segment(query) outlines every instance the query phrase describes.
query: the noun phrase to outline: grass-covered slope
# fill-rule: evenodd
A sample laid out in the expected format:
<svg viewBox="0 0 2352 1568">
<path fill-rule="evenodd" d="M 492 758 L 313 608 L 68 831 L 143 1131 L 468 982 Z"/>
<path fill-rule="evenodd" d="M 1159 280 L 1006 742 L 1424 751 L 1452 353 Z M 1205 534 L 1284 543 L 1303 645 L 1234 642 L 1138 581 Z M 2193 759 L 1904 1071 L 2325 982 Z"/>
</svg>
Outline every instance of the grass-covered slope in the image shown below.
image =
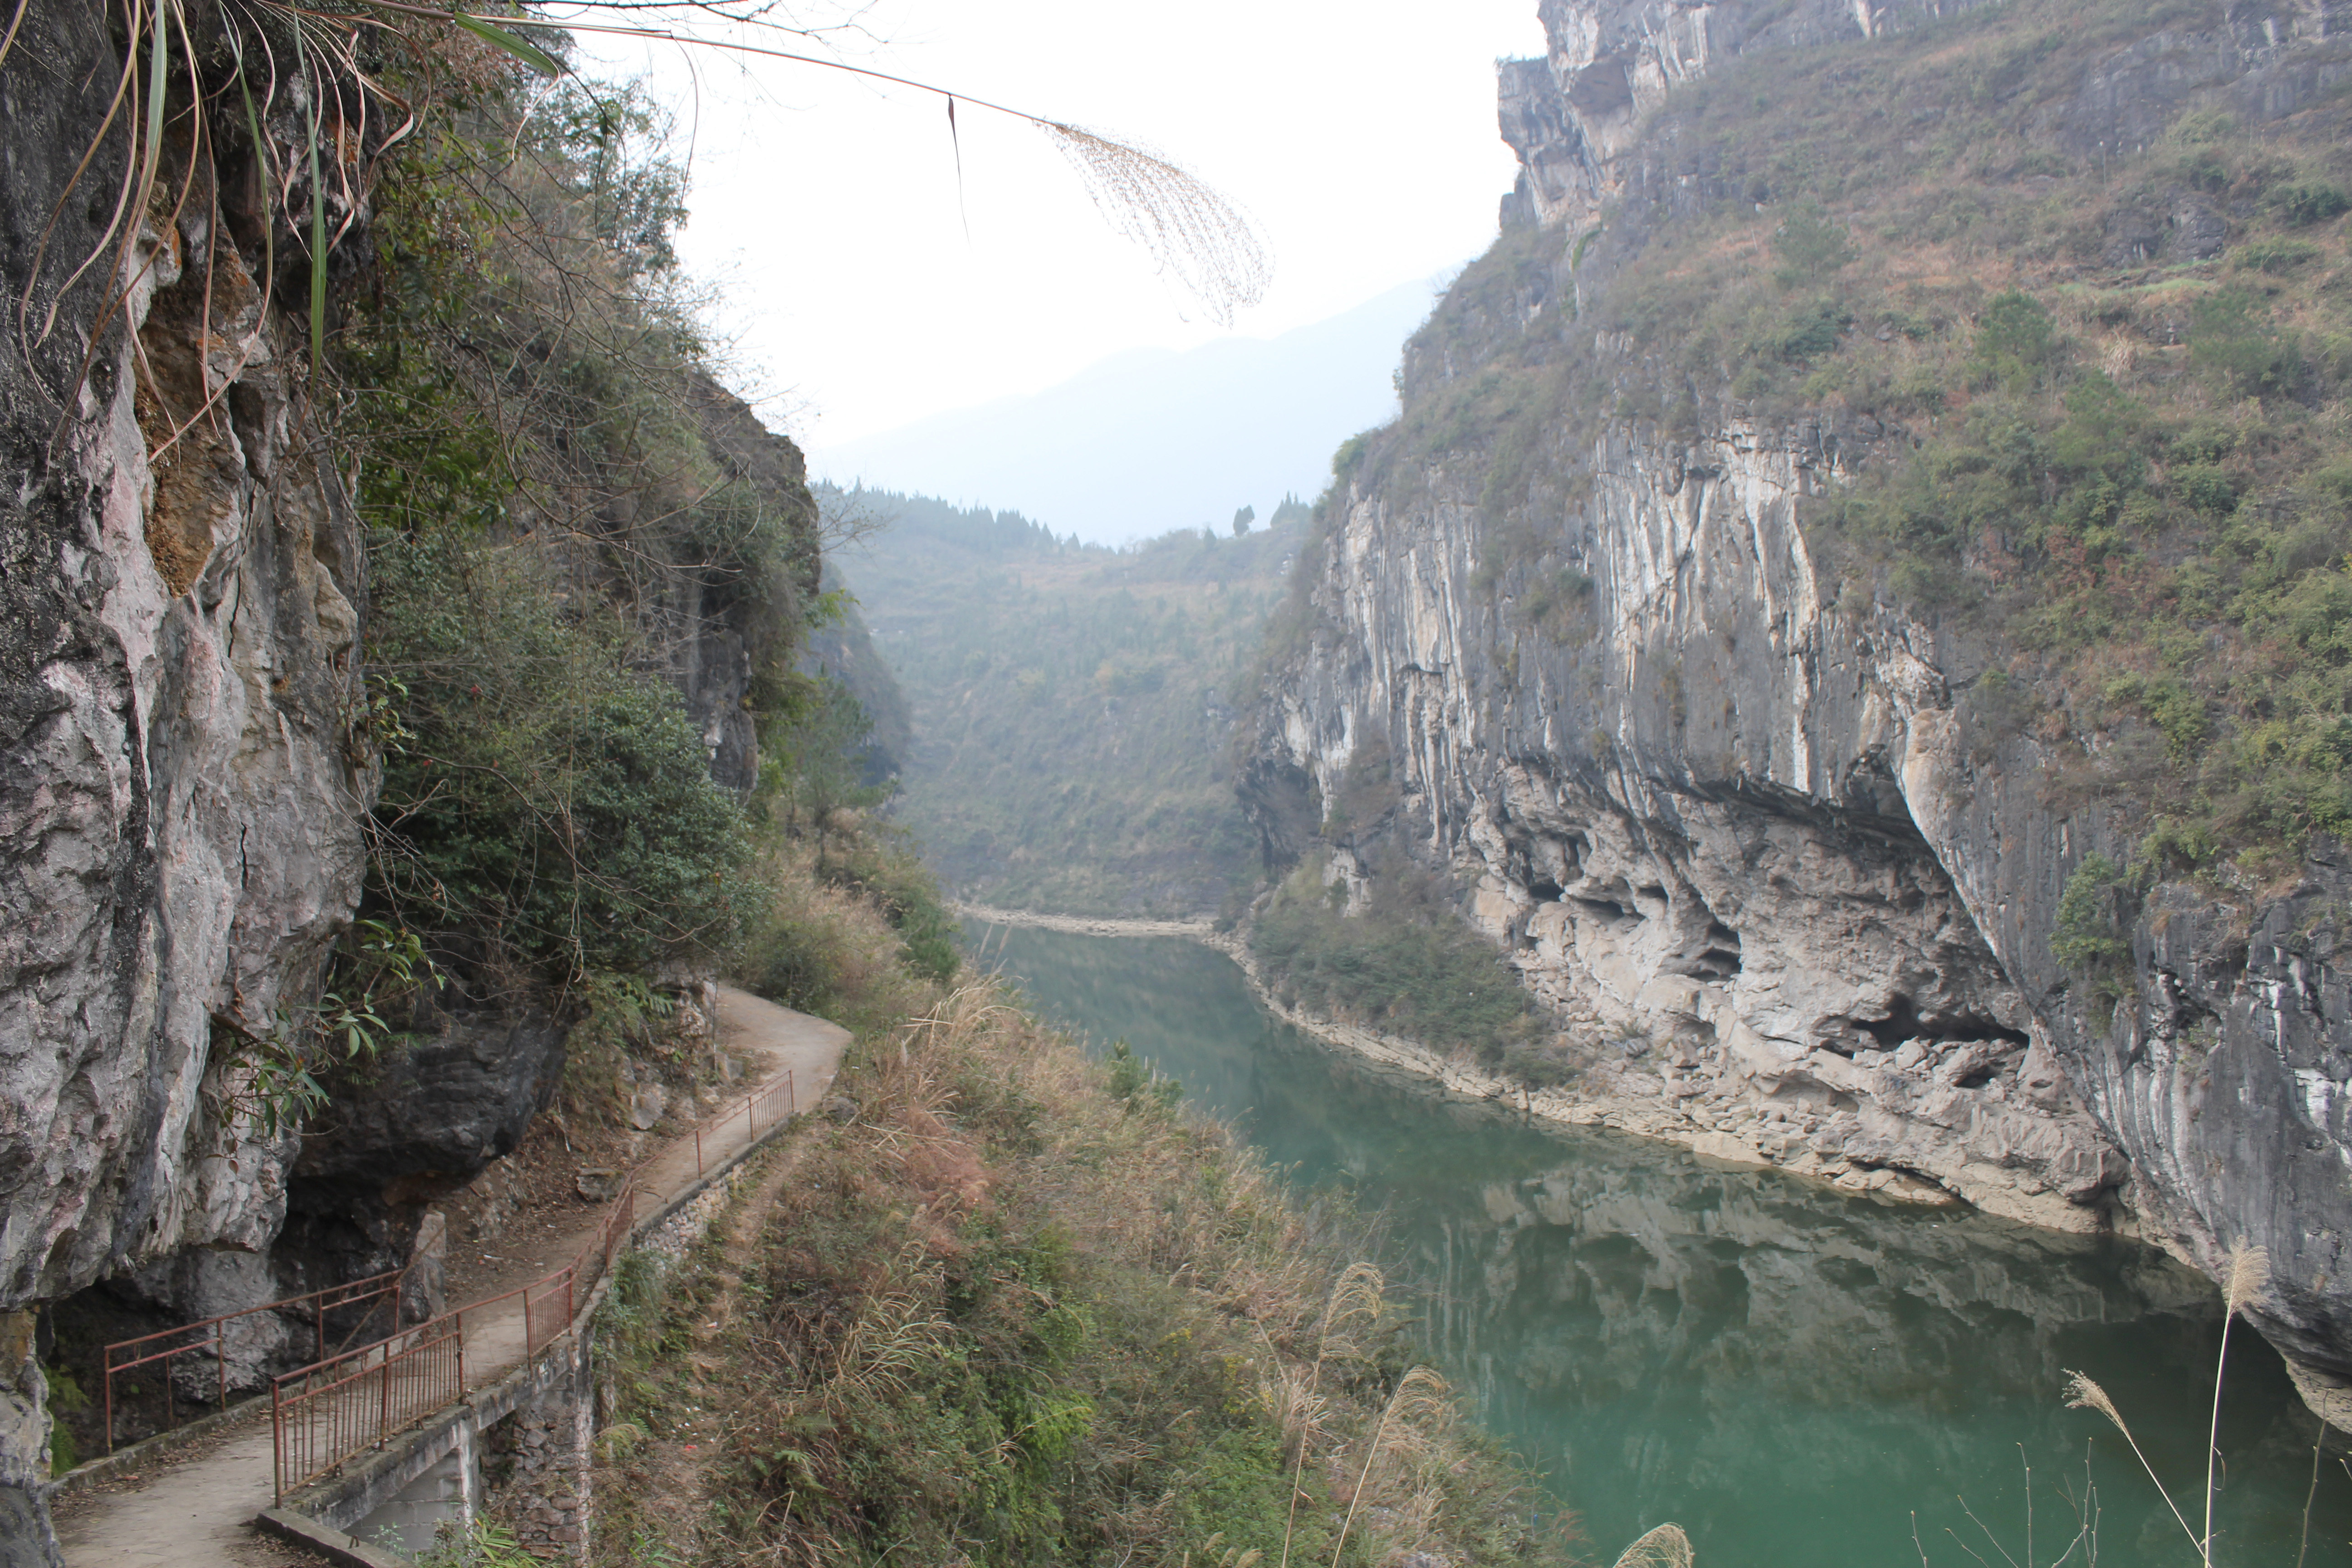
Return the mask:
<svg viewBox="0 0 2352 1568">
<path fill-rule="evenodd" d="M 837 1086 L 856 1114 L 812 1122 L 673 1270 L 641 1254 L 625 1265 L 600 1334 L 603 1376 L 620 1400 L 598 1438 L 598 1563 L 1118 1564 L 1382 1563 L 1419 1550 L 1448 1563 L 1567 1563 L 1564 1539 L 1530 1534 L 1517 1474 L 1460 1427 L 1441 1388 L 1412 1366 L 1402 1315 L 1381 1300 L 1376 1278 L 1347 1266 L 1354 1221 L 1293 1206 L 1272 1174 L 1214 1127 L 1172 1110 L 1169 1089 L 1131 1057 L 1095 1065 L 990 982 L 949 992 L 892 961 L 890 934 L 868 906 L 837 889 L 779 880 L 799 928 L 824 930 L 823 998 L 859 1033 Z"/>
<path fill-rule="evenodd" d="M 852 521 L 881 525 L 839 558 L 839 568 L 908 700 L 914 732 L 895 816 L 916 834 L 942 878 L 983 902 L 1104 915 L 1213 912 L 1256 866 L 1256 841 L 1239 814 L 1227 778 L 1231 684 L 1248 661 L 1299 537 L 1304 508 L 1286 508 L 1272 524 L 1237 538 L 1183 531 L 1122 551 L 1064 542 L 1014 514 L 960 510 L 923 498 L 836 492 L 821 498 Z"/>
</svg>

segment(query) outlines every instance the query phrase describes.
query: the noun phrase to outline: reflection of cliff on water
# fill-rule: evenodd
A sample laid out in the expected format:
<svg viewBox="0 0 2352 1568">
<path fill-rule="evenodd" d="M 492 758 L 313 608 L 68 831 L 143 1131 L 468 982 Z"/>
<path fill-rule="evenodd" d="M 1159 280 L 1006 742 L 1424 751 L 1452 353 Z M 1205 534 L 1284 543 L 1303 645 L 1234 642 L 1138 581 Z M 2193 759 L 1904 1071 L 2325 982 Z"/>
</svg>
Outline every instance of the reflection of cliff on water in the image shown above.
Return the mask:
<svg viewBox="0 0 2352 1568">
<path fill-rule="evenodd" d="M 1959 1495 L 2023 1562 L 2022 1464 L 2033 1465 L 2037 1546 L 2045 1563 L 2075 1526 L 2063 1489 L 2083 1491 L 2084 1443 L 2094 1442 L 2103 1551 L 2112 1562 L 2194 1562 L 2194 1553 L 2105 1422 L 2059 1403 L 2067 1370 L 2086 1371 L 2113 1394 L 2187 1508 L 2195 1504 L 2219 1317 L 2210 1285 L 2147 1247 L 2042 1232 L 1975 1214 L 1915 1210 L 1825 1190 L 1778 1173 L 1722 1169 L 1681 1150 L 1606 1132 L 1538 1127 L 1378 1079 L 1273 1022 L 1223 956 L 1192 944 L 1013 930 L 990 942 L 1044 1011 L 1104 1042 L 1122 1036 L 1308 1185 L 1338 1183 L 1388 1216 L 1390 1276 L 1426 1317 L 1422 1337 L 1486 1428 L 1529 1458 L 1604 1548 L 1668 1518 L 1690 1528 L 1705 1566 L 1915 1563 L 1913 1512 L 1930 1562 L 1966 1563 L 1947 1526 L 1991 1562 L 2001 1560 L 1954 1500 Z M 2217 1515 L 2217 1563 L 2294 1562 L 2315 1430 L 2266 1344 L 2238 1333 L 2221 1439 L 2231 1481 Z M 2340 1471 L 2320 1489 L 2305 1564 L 2352 1563 L 2352 1489 Z"/>
</svg>

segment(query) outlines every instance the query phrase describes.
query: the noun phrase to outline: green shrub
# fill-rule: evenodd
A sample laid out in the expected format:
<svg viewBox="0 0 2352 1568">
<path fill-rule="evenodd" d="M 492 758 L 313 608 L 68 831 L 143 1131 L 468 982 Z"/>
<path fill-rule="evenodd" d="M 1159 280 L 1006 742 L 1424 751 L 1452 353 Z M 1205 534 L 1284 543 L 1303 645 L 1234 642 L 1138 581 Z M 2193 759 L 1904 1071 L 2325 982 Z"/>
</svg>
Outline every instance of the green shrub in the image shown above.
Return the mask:
<svg viewBox="0 0 2352 1568">
<path fill-rule="evenodd" d="M 1331 461 L 1332 473 L 1337 483 L 1344 486 L 1360 468 L 1367 455 L 1373 432 L 1364 432 L 1347 438 L 1336 450 Z"/>
<path fill-rule="evenodd" d="M 1565 640 L 1587 626 L 1595 587 L 1594 580 L 1574 567 L 1561 567 L 1546 574 L 1539 574 L 1519 603 L 1527 620 L 1557 640 Z"/>
<path fill-rule="evenodd" d="M 1499 952 L 1464 921 L 1434 879 L 1399 861 L 1380 867 L 1367 907 L 1355 916 L 1340 912 L 1312 861 L 1292 874 L 1250 927 L 1249 946 L 1276 994 L 1321 1015 L 1354 1021 L 1436 1047 L 1469 1049 L 1491 1065 L 1502 1062 L 1508 1047 L 1534 1037 L 1538 1026 L 1532 1002 Z"/>
<path fill-rule="evenodd" d="M 1392 753 L 1385 737 L 1375 732 L 1360 736 L 1332 799 L 1328 803 L 1324 831 L 1327 837 L 1336 837 L 1370 829 L 1380 821 L 1396 798 Z"/>
<path fill-rule="evenodd" d="M 536 1568 L 542 1560 L 523 1547 L 511 1531 L 486 1521 L 478 1521 L 469 1527 L 444 1524 L 432 1548 L 415 1560 L 418 1568 Z M 397 1550 L 396 1536 L 390 1544 Z"/>
<path fill-rule="evenodd" d="M 2012 288 L 1989 300 L 1978 321 L 1971 368 L 1972 377 L 1982 383 L 2028 388 L 2039 380 L 2052 362 L 2057 347 L 2054 325 L 2046 307 L 2031 295 Z"/>
<path fill-rule="evenodd" d="M 806 676 L 795 672 L 771 679 L 758 695 L 761 714 L 762 775 L 753 798 L 754 810 L 790 833 L 812 832 L 822 845 L 838 812 L 865 810 L 883 804 L 893 793 L 890 784 L 867 784 L 867 759 L 874 731 L 874 721 L 843 680 L 828 676 Z"/>
<path fill-rule="evenodd" d="M 941 984 L 954 979 L 961 967 L 959 921 L 942 899 L 935 878 L 905 838 L 877 826 L 862 835 L 848 856 L 829 858 L 820 862 L 821 870 L 829 879 L 861 891 L 875 903 L 901 939 L 900 959 L 920 976 Z"/>
<path fill-rule="evenodd" d="M 2095 852 L 2084 858 L 2067 880 L 2063 890 L 2051 941 L 2053 955 L 2071 970 L 2095 974 L 2129 961 L 2130 948 L 2116 914 L 2116 897 L 2123 881 L 2120 868 L 2105 856 Z"/>
<path fill-rule="evenodd" d="M 2276 276 L 2282 276 L 2317 260 L 2324 253 L 2321 247 L 2308 241 L 2277 237 L 2252 240 L 2239 247 L 2231 258 L 2235 265 Z"/>
<path fill-rule="evenodd" d="M 1784 289 L 1824 282 L 1855 258 L 1844 226 L 1832 222 L 1817 205 L 1804 204 L 1790 214 L 1774 232 L 1771 245 L 1781 264 L 1776 272 L 1776 279 Z"/>
<path fill-rule="evenodd" d="M 2299 344 L 2274 326 L 2268 308 L 2252 293 L 2232 288 L 2203 297 L 2194 306 L 2189 337 L 2192 363 L 2208 372 L 2229 392 L 2240 397 L 2264 398 L 2293 395 L 2304 386 L 2307 371 Z"/>
<path fill-rule="evenodd" d="M 1557 1087 L 1573 1083 L 1580 1078 L 1585 1064 L 1563 1042 L 1528 1039 L 1513 1041 L 1504 1048 L 1501 1067 L 1513 1077 L 1537 1087 Z"/>
<path fill-rule="evenodd" d="M 2299 227 L 2331 220 L 2352 209 L 2352 198 L 2338 185 L 2323 182 L 2298 182 L 2275 187 L 2267 193 L 2269 204 L 2286 223 Z"/>
<path fill-rule="evenodd" d="M 1835 352 L 1841 335 L 1852 322 L 1852 313 L 1835 299 L 1821 298 L 1797 307 L 1767 328 L 1757 343 L 1759 350 L 1771 357 L 1797 363 L 1808 363 Z"/>
<path fill-rule="evenodd" d="M 1160 1075 L 1149 1060 L 1136 1056 L 1128 1042 L 1121 1037 L 1113 1041 L 1106 1065 L 1109 1070 L 1106 1087 L 1112 1097 L 1131 1110 L 1163 1114 L 1173 1110 L 1181 1099 L 1182 1087 L 1181 1081 Z"/>
<path fill-rule="evenodd" d="M 1960 709 L 1971 754 L 1980 763 L 1990 760 L 2001 743 L 2023 731 L 2041 709 L 2032 686 L 2001 668 L 1988 669 L 1967 691 Z"/>
<path fill-rule="evenodd" d="M 2239 489 L 2233 476 L 2217 465 L 2202 463 L 2188 465 L 2174 470 L 2173 480 L 2180 498 L 2199 511 L 2213 517 L 2225 517 L 2236 508 Z"/>
<path fill-rule="evenodd" d="M 672 687 L 626 668 L 618 629 L 562 602 L 545 562 L 520 546 L 490 546 L 443 532 L 421 538 L 377 537 L 370 665 L 398 695 L 400 730 L 386 747 L 378 818 L 398 852 L 383 862 L 383 888 L 405 921 L 425 931 L 462 928 L 468 937 L 561 978 L 592 970 L 643 972 L 675 955 L 722 953 L 735 939 L 750 893 L 743 878 L 751 852 L 741 809 L 710 777 L 707 754 Z"/>
</svg>

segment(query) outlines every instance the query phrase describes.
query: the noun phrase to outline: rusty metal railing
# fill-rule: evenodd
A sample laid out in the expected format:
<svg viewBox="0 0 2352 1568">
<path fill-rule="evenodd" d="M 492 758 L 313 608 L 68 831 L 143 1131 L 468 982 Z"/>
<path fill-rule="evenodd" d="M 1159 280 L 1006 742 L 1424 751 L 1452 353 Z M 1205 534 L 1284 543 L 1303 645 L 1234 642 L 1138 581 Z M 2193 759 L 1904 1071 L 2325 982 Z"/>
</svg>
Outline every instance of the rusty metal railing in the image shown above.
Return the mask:
<svg viewBox="0 0 2352 1568">
<path fill-rule="evenodd" d="M 227 1353 L 231 1324 L 266 1313 L 311 1320 L 314 1355 L 322 1362 L 332 1354 L 328 1341 L 328 1314 L 364 1305 L 365 1312 L 343 1335 L 346 1346 L 372 1323 L 386 1302 L 393 1308 L 387 1330 L 397 1328 L 398 1301 L 406 1269 L 399 1269 L 110 1344 L 101 1349 L 105 1449 L 110 1455 L 115 1444 L 117 1377 L 142 1367 L 155 1365 L 163 1387 L 167 1430 L 179 1425 L 173 1361 L 180 1356 L 211 1354 L 215 1363 L 216 1408 L 226 1410 L 228 1401 Z"/>
<path fill-rule="evenodd" d="M 272 1380 L 274 1476 L 278 1497 L 352 1455 L 379 1445 L 386 1436 L 460 1398 L 465 1391 L 464 1336 L 461 1312 L 433 1319 L 373 1344 Z"/>
<path fill-rule="evenodd" d="M 634 1225 L 639 1187 L 633 1173 L 611 1205 L 598 1234 L 572 1262 L 546 1276 L 451 1310 L 376 1343 L 279 1375 L 271 1384 L 275 1485 L 278 1498 L 356 1454 L 379 1446 L 408 1425 L 465 1396 L 467 1319 L 478 1322 L 491 1310 L 520 1298 L 526 1361 L 569 1331 L 585 1290 L 617 1256 Z"/>
<path fill-rule="evenodd" d="M 590 1282 L 617 1251 L 632 1223 L 636 1191 L 633 1181 L 614 1201 L 600 1233 L 571 1264 L 521 1286 L 461 1306 L 371 1345 L 280 1375 L 272 1381 L 275 1487 L 278 1497 L 354 1455 L 376 1447 L 414 1422 L 465 1396 L 467 1319 L 478 1322 L 493 1309 L 520 1298 L 527 1361 L 569 1329 L 582 1282 Z"/>
<path fill-rule="evenodd" d="M 607 1215 L 602 1238 L 604 1266 L 609 1267 L 620 1250 L 635 1223 L 635 1203 L 638 1189 L 633 1177 L 625 1184 Z"/>
<path fill-rule="evenodd" d="M 794 1070 L 788 1068 L 782 1079 L 750 1096 L 738 1107 L 695 1127 L 694 1133 L 698 1178 L 705 1172 L 704 1136 L 707 1131 L 715 1138 L 718 1131 L 740 1113 L 747 1119 L 747 1141 L 757 1140 L 763 1120 L 770 1128 L 797 1114 Z"/>
<path fill-rule="evenodd" d="M 383 1444 L 407 1426 L 467 1395 L 466 1342 L 467 1317 L 478 1323 L 489 1310 L 520 1298 L 526 1361 L 567 1332 L 589 1289 L 620 1253 L 635 1222 L 640 1174 L 651 1159 L 626 1176 L 597 1234 L 568 1265 L 528 1283 L 462 1306 L 374 1343 L 280 1375 L 272 1384 L 276 1491 L 278 1498 L 354 1455 Z M 705 1173 L 704 1139 L 743 1115 L 749 1142 L 796 1114 L 796 1084 L 791 1068 L 782 1078 L 694 1131 L 698 1178 Z"/>
</svg>

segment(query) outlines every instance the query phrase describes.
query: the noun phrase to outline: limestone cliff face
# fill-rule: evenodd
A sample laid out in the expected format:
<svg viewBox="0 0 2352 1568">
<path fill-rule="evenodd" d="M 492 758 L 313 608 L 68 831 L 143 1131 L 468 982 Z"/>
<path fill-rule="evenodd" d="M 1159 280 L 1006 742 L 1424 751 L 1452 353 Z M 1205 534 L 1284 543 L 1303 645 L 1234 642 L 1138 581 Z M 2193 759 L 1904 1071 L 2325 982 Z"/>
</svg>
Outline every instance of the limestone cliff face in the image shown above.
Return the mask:
<svg viewBox="0 0 2352 1568">
<path fill-rule="evenodd" d="M 5 581 L 0 581 L 0 719 L 7 749 L 0 769 L 0 1307 L 65 1292 L 121 1264 L 195 1244 L 260 1245 L 281 1215 L 284 1148 L 247 1142 L 216 1018 L 266 1027 L 277 1004 L 304 992 L 357 897 L 368 772 L 349 741 L 362 562 L 342 478 L 324 458 L 283 344 L 260 317 L 258 290 L 225 246 L 210 279 L 183 258 L 209 248 L 199 199 L 142 217 L 122 315 L 140 327 L 136 345 L 96 310 L 118 280 L 102 266 L 67 297 L 47 343 L 5 356 Z M 13 301 L 32 272 L 33 251 L 103 112 L 114 51 L 98 15 L 39 6 L 0 79 L 10 132 L 0 251 Z M 30 311 L 37 322 L 53 304 L 57 275 L 98 245 L 107 205 L 82 194 L 64 204 Z M 84 177 L 93 191 L 120 176 L 120 146 Z M 187 432 L 160 460 L 148 455 L 184 423 Z M 196 330 L 209 285 L 211 334 Z"/>
<path fill-rule="evenodd" d="M 2095 1227 L 2124 1165 L 2055 1073 L 2027 1000 L 2010 981 L 1972 911 L 1968 844 L 1945 859 L 1922 821 L 1944 827 L 1967 757 L 1954 742 L 1947 670 L 1970 657 L 1895 616 L 1822 605 L 1793 503 L 1849 460 L 1851 436 L 1813 427 L 1791 434 L 1734 430 L 1675 447 L 1620 428 L 1596 445 L 1570 552 L 1589 582 L 1567 637 L 1548 635 L 1514 612 L 1539 585 L 1511 579 L 1479 586 L 1481 513 L 1475 494 L 1446 496 L 1444 477 L 1402 507 L 1372 487 L 1357 490 L 1333 536 L 1318 601 L 1328 620 L 1267 719 L 1252 794 L 1335 796 L 1357 748 L 1377 733 L 1391 751 L 1405 819 L 1423 849 L 1475 876 L 1475 917 L 1505 943 L 1536 993 L 1583 1034 L 1636 1028 L 1656 1049 L 1601 1070 L 1618 1095 L 1685 1107 L 1699 1125 L 1752 1122 L 1788 1163 L 1833 1177 L 1886 1165 L 1914 1172 L 1986 1208 L 2074 1230 Z"/>
<path fill-rule="evenodd" d="M 746 792 L 757 783 L 761 761 L 751 698 L 756 671 L 775 651 L 765 645 L 778 635 L 779 619 L 771 597 L 795 607 L 812 603 L 821 590 L 822 568 L 816 504 L 808 488 L 805 458 L 794 442 L 764 427 L 751 406 L 705 374 L 689 375 L 683 400 L 692 412 L 706 445 L 729 479 L 743 484 L 777 519 L 779 535 L 789 542 L 777 564 L 782 582 L 748 591 L 743 584 L 709 582 L 710 573 L 673 571 L 650 629 L 654 645 L 664 652 L 668 673 L 709 752 L 713 778 L 727 788 Z"/>
<path fill-rule="evenodd" d="M 1522 174 L 1501 207 L 1503 226 L 1564 226 L 1580 234 L 1625 187 L 1622 156 L 1639 143 L 1643 121 L 1674 89 L 1741 53 L 1883 36 L 1988 3 L 1980 0 L 1543 0 L 1538 8 L 1548 44 L 1542 58 L 1505 61 L 1499 68 L 1501 135 L 1520 157 Z"/>
<path fill-rule="evenodd" d="M 0 117 L 9 125 L 0 249 L 13 319 L 36 324 L 0 358 L 0 433 L 9 479 L 0 509 L 0 1311 L 68 1292 L 112 1271 L 190 1247 L 260 1247 L 278 1227 L 290 1142 L 259 1141 L 241 1106 L 230 1024 L 265 1028 L 280 1001 L 304 998 L 358 895 L 368 768 L 349 742 L 362 563 L 342 478 L 320 449 L 283 342 L 261 318 L 258 289 L 225 246 L 210 278 L 186 259 L 209 250 L 210 184 L 174 215 L 166 202 L 142 215 L 124 276 L 100 234 L 122 166 L 121 137 L 106 140 L 78 186 L 72 172 L 103 121 L 120 58 L 99 10 L 35 6 L 0 75 Z M 0 1455 L 0 1540 L 45 1552 L 27 1490 L 47 1467 L 37 1371 L 14 1375 Z M 101 260 L 60 299 L 58 282 L 93 251 Z M 209 289 L 211 331 L 197 330 Z"/>
<path fill-rule="evenodd" d="M 2352 1416 L 2336 1386 L 2352 1373 L 2352 1283 L 2340 1255 L 2352 1218 L 2352 988 L 2343 959 L 2352 853 L 2315 843 L 2298 880 L 2224 901 L 2183 884 L 2158 888 L 2131 917 L 2134 974 L 2121 1000 L 2095 995 L 2050 952 L 2060 891 L 2089 853 L 2129 854 L 2122 825 L 2047 786 L 2051 756 L 2032 735 L 1993 736 L 1970 722 L 1964 696 L 1998 652 L 1969 630 L 1828 585 L 1799 522 L 1799 502 L 1886 456 L 1904 433 L 1844 416 L 1756 424 L 1721 396 L 1696 422 L 1560 416 L 1540 466 L 1570 480 L 1497 502 L 1486 453 L 1379 436 L 1333 494 L 1320 561 L 1309 558 L 1312 632 L 1271 680 L 1242 791 L 1275 864 L 1326 851 L 1351 886 L 1371 874 L 1376 846 L 1393 843 L 1457 873 L 1472 915 L 1591 1055 L 1580 1092 L 1621 1105 L 1622 1124 L 1676 1136 L 1724 1135 L 1769 1162 L 1858 1187 L 1899 1172 L 1992 1211 L 2069 1230 L 2132 1227 L 2213 1273 L 2238 1242 L 2268 1247 L 2277 1284 L 2259 1320 L 2325 1415 Z M 1725 195 L 1640 132 L 1648 107 L 1727 54 L 1898 28 L 1958 6 L 1547 4 L 1548 59 L 1502 67 L 1505 130 L 1525 168 L 1504 215 L 1533 258 L 1508 289 L 1466 279 L 1405 356 L 1404 409 L 1517 353 L 1528 324 L 1608 287 L 1608 265 L 1578 267 L 1578 244 L 1605 201 L 1612 235 L 1635 235 Z M 2279 6 L 2210 35 L 2152 35 L 2091 66 L 2077 99 L 2039 107 L 2056 136 L 2091 145 L 2147 135 L 2196 90 L 2255 118 L 2284 112 L 2341 69 L 2326 8 Z M 1369 746 L 1388 754 L 1397 795 L 1387 816 L 1317 840 L 1318 825 Z M 2145 246 L 2194 247 L 2197 222 L 2157 223 Z"/>
</svg>

